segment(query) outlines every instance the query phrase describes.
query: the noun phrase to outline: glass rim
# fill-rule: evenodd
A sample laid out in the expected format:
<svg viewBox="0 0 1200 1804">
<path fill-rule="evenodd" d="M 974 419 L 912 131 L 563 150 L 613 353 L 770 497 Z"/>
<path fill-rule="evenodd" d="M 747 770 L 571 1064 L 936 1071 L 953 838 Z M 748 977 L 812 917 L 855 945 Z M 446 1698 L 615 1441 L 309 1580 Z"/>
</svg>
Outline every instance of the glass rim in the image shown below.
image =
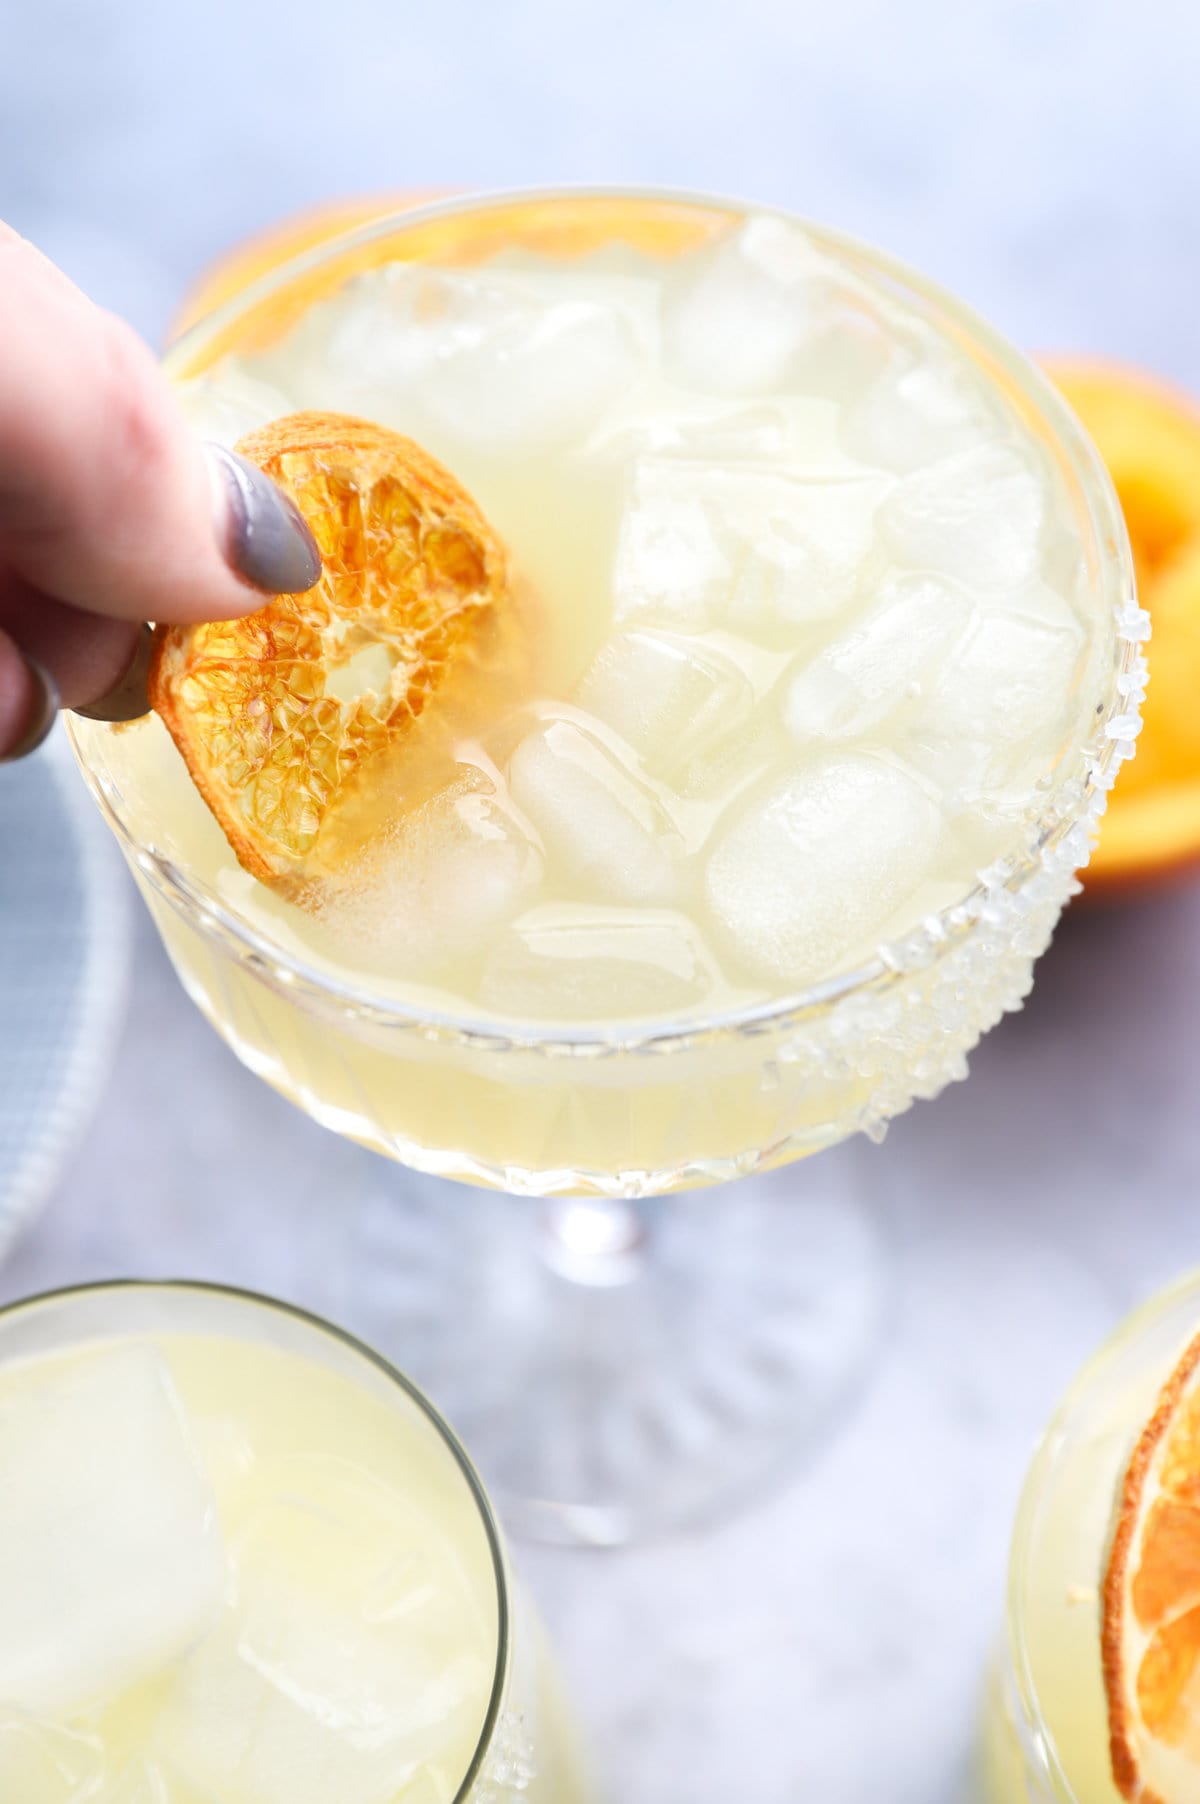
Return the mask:
<svg viewBox="0 0 1200 1804">
<path fill-rule="evenodd" d="M 1200 1302 L 1200 1266 L 1157 1289 L 1114 1327 L 1073 1375 L 1038 1440 L 1023 1481 L 1010 1544 L 1006 1589 L 1005 1642 L 1017 1700 L 1026 1726 L 1033 1731 L 1046 1762 L 1047 1774 L 1064 1804 L 1084 1804 L 1064 1770 L 1041 1703 L 1025 1631 L 1024 1588 L 1040 1506 L 1064 1438 L 1083 1396 L 1097 1382 L 1105 1368 L 1165 1315 L 1192 1295 Z"/>
<path fill-rule="evenodd" d="M 126 854 L 159 894 L 185 920 L 319 1014 L 332 1013 L 487 1051 L 521 1050 L 554 1056 L 664 1053 L 767 1032 L 784 1032 L 853 994 L 888 991 L 905 978 L 914 939 L 924 938 L 924 963 L 932 966 L 978 931 L 990 887 L 982 875 L 959 899 L 924 917 L 918 927 L 882 943 L 861 964 L 759 1003 L 683 1020 L 635 1019 L 591 1026 L 424 1006 L 386 988 L 338 976 L 285 947 L 226 906 L 165 854 L 133 833 L 82 749 L 76 719 L 70 715 L 66 728 L 85 782 Z M 725 213 L 731 219 L 762 215 L 798 226 L 845 264 L 860 264 L 956 329 L 1001 371 L 1071 466 L 1096 543 L 1096 590 L 1107 592 L 1109 618 L 1136 602 L 1132 554 L 1117 494 L 1099 453 L 1069 405 L 1039 368 L 970 307 L 893 255 L 788 210 L 698 191 L 647 186 L 566 185 L 462 194 L 384 213 L 283 260 L 193 323 L 164 353 L 164 368 L 170 370 L 230 328 L 239 317 L 312 270 L 362 246 L 442 218 L 539 204 L 625 201 Z M 1117 632 L 1101 710 L 1070 768 L 1061 767 L 1043 808 L 1031 814 L 1019 849 L 1004 855 L 1003 891 L 1017 895 L 1039 875 L 1044 855 L 1085 817 L 1096 793 L 1110 788 L 1121 757 L 1108 725 L 1128 708 L 1119 685 L 1138 653 L 1135 636 Z M 1079 806 L 1065 817 L 1056 801 L 1063 787 L 1076 779 L 1082 785 Z"/>
<path fill-rule="evenodd" d="M 486 1764 L 501 1716 L 511 1665 L 512 1604 L 502 1535 L 488 1493 L 466 1449 L 447 1420 L 416 1383 L 369 1344 L 324 1316 L 265 1292 L 211 1280 L 124 1277 L 82 1282 L 41 1291 L 0 1304 L 0 1331 L 12 1317 L 62 1302 L 120 1291 L 186 1293 L 225 1298 L 254 1311 L 264 1309 L 297 1320 L 367 1361 L 399 1388 L 420 1411 L 454 1461 L 469 1490 L 483 1528 L 496 1586 L 497 1616 L 497 1646 L 492 1684 L 479 1737 L 464 1777 L 454 1795 L 453 1804 L 469 1804 L 470 1795 Z"/>
</svg>

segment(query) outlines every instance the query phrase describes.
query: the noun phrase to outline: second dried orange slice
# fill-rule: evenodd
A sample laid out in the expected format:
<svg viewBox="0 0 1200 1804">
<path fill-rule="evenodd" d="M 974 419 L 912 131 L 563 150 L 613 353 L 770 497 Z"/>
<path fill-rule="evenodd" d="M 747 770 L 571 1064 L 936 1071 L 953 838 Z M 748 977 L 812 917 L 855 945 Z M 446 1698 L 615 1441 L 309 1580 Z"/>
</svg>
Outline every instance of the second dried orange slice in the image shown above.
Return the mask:
<svg viewBox="0 0 1200 1804">
<path fill-rule="evenodd" d="M 1161 1393 L 1155 1413 L 1137 1443 L 1122 1488 L 1103 1592 L 1103 1664 L 1108 1703 L 1114 1781 L 1125 1798 L 1144 1804 L 1176 1804 L 1200 1796 L 1200 1339 L 1194 1339 Z"/>
<path fill-rule="evenodd" d="M 500 664 L 512 606 L 504 547 L 475 503 L 454 477 L 416 443 L 373 423 L 334 414 L 299 413 L 274 421 L 236 446 L 294 499 L 317 538 L 324 564 L 321 579 L 308 593 L 278 596 L 245 620 L 159 629 L 149 694 L 242 865 L 256 877 L 296 895 L 330 880 L 355 853 L 365 795 L 403 782 L 403 756 L 413 745 L 417 720 L 466 700 Z M 359 826 L 346 832 L 348 813 Z"/>
</svg>

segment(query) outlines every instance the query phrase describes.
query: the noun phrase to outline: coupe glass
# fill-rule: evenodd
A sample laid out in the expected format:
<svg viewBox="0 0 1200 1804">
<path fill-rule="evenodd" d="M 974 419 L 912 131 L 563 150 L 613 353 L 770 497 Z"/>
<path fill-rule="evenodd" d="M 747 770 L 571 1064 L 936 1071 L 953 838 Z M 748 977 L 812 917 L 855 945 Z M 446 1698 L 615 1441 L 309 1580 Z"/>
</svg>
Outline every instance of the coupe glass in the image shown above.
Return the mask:
<svg viewBox="0 0 1200 1804">
<path fill-rule="evenodd" d="M 902 298 L 976 363 L 982 380 L 1018 412 L 1061 474 L 1084 546 L 1094 631 L 1088 678 L 1097 706 L 1087 748 L 1059 761 L 1019 850 L 986 873 L 973 893 L 853 971 L 771 1004 L 705 1018 L 614 1027 L 534 1026 L 435 1014 L 316 968 L 236 915 L 186 864 L 167 811 L 139 791 L 123 732 L 76 719 L 70 731 L 88 783 L 120 842 L 186 990 L 246 1064 L 320 1122 L 430 1177 L 402 1190 L 390 1222 L 353 1217 L 353 1199 L 332 1198 L 361 1250 L 361 1288 L 373 1331 L 431 1389 L 467 1436 L 511 1520 L 546 1537 L 612 1542 L 715 1512 L 811 1443 L 873 1345 L 879 1291 L 876 1242 L 847 1167 L 771 1179 L 758 1176 L 860 1131 L 879 1139 L 890 1116 L 965 1074 L 967 1050 L 1026 994 L 1122 758 L 1132 755 L 1143 626 L 1121 514 L 1101 462 L 1073 416 L 1034 368 L 957 303 L 886 257 L 825 230 L 807 229 L 849 274 Z M 170 350 L 166 366 L 179 379 L 271 342 L 358 273 L 395 260 L 468 264 L 511 246 L 567 258 L 619 240 L 663 259 L 704 244 L 743 215 L 733 203 L 653 193 L 561 193 L 458 201 L 382 219 L 288 263 L 209 315 Z M 521 1207 L 452 1193 L 440 1178 L 532 1199 Z M 722 1191 L 666 1204 L 666 1194 L 717 1185 Z"/>
</svg>

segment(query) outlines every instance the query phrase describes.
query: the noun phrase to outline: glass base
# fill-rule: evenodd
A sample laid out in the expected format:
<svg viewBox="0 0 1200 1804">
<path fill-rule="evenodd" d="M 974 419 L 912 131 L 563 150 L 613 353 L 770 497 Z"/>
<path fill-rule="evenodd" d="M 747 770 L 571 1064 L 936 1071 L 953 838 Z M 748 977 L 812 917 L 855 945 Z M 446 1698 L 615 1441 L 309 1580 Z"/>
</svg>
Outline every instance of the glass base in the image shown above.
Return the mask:
<svg viewBox="0 0 1200 1804">
<path fill-rule="evenodd" d="M 883 1286 L 878 1231 L 861 1198 L 855 1146 L 783 1170 L 709 1190 L 633 1203 L 581 1200 L 531 1202 L 408 1174 L 401 1197 L 382 1190 L 363 1202 L 349 1275 L 353 1325 L 427 1391 L 461 1435 L 513 1532 L 548 1541 L 610 1546 L 715 1518 L 757 1495 L 820 1444 L 864 1372 L 877 1339 Z"/>
</svg>

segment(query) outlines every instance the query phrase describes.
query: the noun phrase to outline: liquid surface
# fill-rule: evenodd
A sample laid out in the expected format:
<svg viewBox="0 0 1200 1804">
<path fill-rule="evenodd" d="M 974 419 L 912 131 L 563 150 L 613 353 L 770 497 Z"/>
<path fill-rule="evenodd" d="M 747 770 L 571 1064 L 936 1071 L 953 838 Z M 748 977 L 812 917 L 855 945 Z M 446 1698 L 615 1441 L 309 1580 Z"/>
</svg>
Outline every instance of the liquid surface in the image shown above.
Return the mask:
<svg viewBox="0 0 1200 1804">
<path fill-rule="evenodd" d="M 1063 486 L 1046 453 L 970 355 L 893 298 L 824 256 L 800 229 L 767 217 L 746 219 L 703 250 L 664 262 L 617 245 L 570 263 L 513 251 L 463 271 L 397 264 L 357 277 L 268 350 L 226 361 L 182 393 L 197 430 L 229 442 L 273 416 L 308 406 L 362 414 L 413 436 L 456 472 L 504 539 L 542 637 L 535 693 L 498 699 L 493 723 L 454 750 L 418 808 L 398 808 L 348 888 L 313 917 L 279 900 L 237 867 L 157 720 L 129 732 L 120 762 L 161 830 L 156 837 L 239 913 L 309 962 L 454 1013 L 531 1020 L 685 1019 L 776 999 L 870 958 L 880 944 L 969 893 L 981 868 L 1029 841 L 1032 821 L 1057 778 L 1076 765 L 1104 673 L 1103 629 L 1089 617 L 1082 548 Z"/>
<path fill-rule="evenodd" d="M 495 1672 L 496 1594 L 483 1586 L 479 1557 L 462 1535 L 464 1481 L 427 1424 L 404 1418 L 361 1385 L 294 1352 L 215 1337 L 167 1333 L 15 1362 L 0 1369 L 0 1599 L 0 1797 L 8 1804 L 442 1804 L 455 1796 L 479 1739 Z"/>
</svg>

